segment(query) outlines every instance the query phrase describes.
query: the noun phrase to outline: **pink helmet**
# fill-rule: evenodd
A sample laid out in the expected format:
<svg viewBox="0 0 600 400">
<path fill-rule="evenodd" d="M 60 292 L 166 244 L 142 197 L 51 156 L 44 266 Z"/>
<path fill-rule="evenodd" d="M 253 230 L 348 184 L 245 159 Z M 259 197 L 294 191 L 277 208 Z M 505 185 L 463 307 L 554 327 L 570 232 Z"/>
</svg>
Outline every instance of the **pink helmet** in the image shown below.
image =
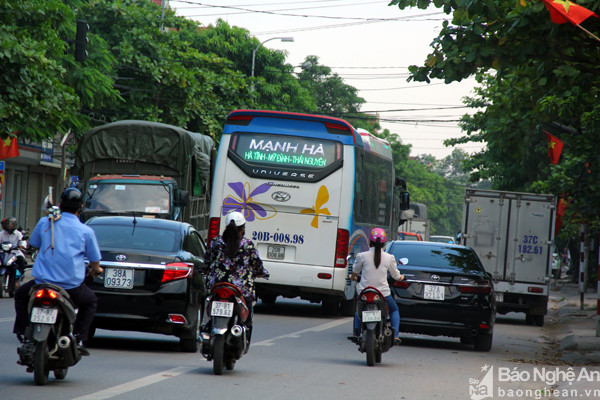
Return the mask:
<svg viewBox="0 0 600 400">
<path fill-rule="evenodd" d="M 376 243 L 378 238 L 382 244 L 387 241 L 387 236 L 385 230 L 384 230 L 380 228 L 375 228 L 371 230 L 370 237 L 370 241 Z"/>
</svg>

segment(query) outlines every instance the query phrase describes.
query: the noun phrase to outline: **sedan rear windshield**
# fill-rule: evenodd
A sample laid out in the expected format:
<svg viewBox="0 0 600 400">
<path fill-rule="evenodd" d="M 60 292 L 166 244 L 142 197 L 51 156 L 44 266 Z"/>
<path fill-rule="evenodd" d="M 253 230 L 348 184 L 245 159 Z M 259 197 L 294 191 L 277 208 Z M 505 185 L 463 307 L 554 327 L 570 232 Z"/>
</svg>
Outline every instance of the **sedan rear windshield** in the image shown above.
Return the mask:
<svg viewBox="0 0 600 400">
<path fill-rule="evenodd" d="M 472 250 L 465 248 L 439 247 L 437 246 L 405 246 L 392 243 L 390 247 L 387 251 L 395 256 L 396 260 L 407 259 L 406 265 L 439 268 L 449 268 L 464 271 L 462 272 L 477 271 L 482 271 L 482 267 L 479 262 L 475 254 Z"/>
<path fill-rule="evenodd" d="M 179 249 L 179 245 L 180 236 L 178 231 L 145 227 L 140 227 L 117 225 L 111 225 L 89 224 L 95 233 L 100 248 L 114 248 L 140 250 L 146 250 L 162 252 L 174 252 Z"/>
</svg>

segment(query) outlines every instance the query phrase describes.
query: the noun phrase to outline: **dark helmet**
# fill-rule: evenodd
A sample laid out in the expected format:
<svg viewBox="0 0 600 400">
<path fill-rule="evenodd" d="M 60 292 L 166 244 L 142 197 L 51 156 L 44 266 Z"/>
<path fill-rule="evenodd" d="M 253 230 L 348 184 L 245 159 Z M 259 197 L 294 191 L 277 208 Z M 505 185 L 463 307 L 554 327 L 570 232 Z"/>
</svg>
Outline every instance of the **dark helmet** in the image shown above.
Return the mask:
<svg viewBox="0 0 600 400">
<path fill-rule="evenodd" d="M 83 203 L 83 198 L 81 193 L 78 189 L 74 188 L 68 188 L 64 190 L 61 196 L 60 208 L 62 211 L 73 212 L 73 213 L 79 210 Z"/>
<path fill-rule="evenodd" d="M 2 229 L 3 229 L 10 233 L 11 234 L 13 233 L 17 226 L 17 220 L 16 218 L 11 216 L 11 217 L 4 218 L 1 222 Z"/>
</svg>

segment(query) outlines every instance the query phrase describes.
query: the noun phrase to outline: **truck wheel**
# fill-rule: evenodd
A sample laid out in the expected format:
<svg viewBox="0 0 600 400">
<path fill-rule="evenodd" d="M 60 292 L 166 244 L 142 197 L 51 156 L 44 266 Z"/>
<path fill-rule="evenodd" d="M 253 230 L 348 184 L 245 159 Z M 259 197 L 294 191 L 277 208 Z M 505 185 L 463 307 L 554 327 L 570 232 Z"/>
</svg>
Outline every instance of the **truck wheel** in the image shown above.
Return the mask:
<svg viewBox="0 0 600 400">
<path fill-rule="evenodd" d="M 536 326 L 540 326 L 540 327 L 544 325 L 544 315 L 535 315 L 533 318 L 533 322 Z"/>
</svg>

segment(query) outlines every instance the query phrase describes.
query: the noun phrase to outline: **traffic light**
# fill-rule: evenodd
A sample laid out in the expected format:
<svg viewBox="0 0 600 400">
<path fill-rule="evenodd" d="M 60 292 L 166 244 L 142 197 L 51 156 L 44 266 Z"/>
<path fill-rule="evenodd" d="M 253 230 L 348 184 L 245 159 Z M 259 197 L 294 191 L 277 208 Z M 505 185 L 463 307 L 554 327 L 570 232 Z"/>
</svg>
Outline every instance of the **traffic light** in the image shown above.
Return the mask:
<svg viewBox="0 0 600 400">
<path fill-rule="evenodd" d="M 76 34 L 75 49 L 75 57 L 76 61 L 82 62 L 86 59 L 88 54 L 86 50 L 86 47 L 89 42 L 87 35 L 88 30 L 89 32 L 89 26 L 85 20 L 77 20 Z"/>
</svg>

